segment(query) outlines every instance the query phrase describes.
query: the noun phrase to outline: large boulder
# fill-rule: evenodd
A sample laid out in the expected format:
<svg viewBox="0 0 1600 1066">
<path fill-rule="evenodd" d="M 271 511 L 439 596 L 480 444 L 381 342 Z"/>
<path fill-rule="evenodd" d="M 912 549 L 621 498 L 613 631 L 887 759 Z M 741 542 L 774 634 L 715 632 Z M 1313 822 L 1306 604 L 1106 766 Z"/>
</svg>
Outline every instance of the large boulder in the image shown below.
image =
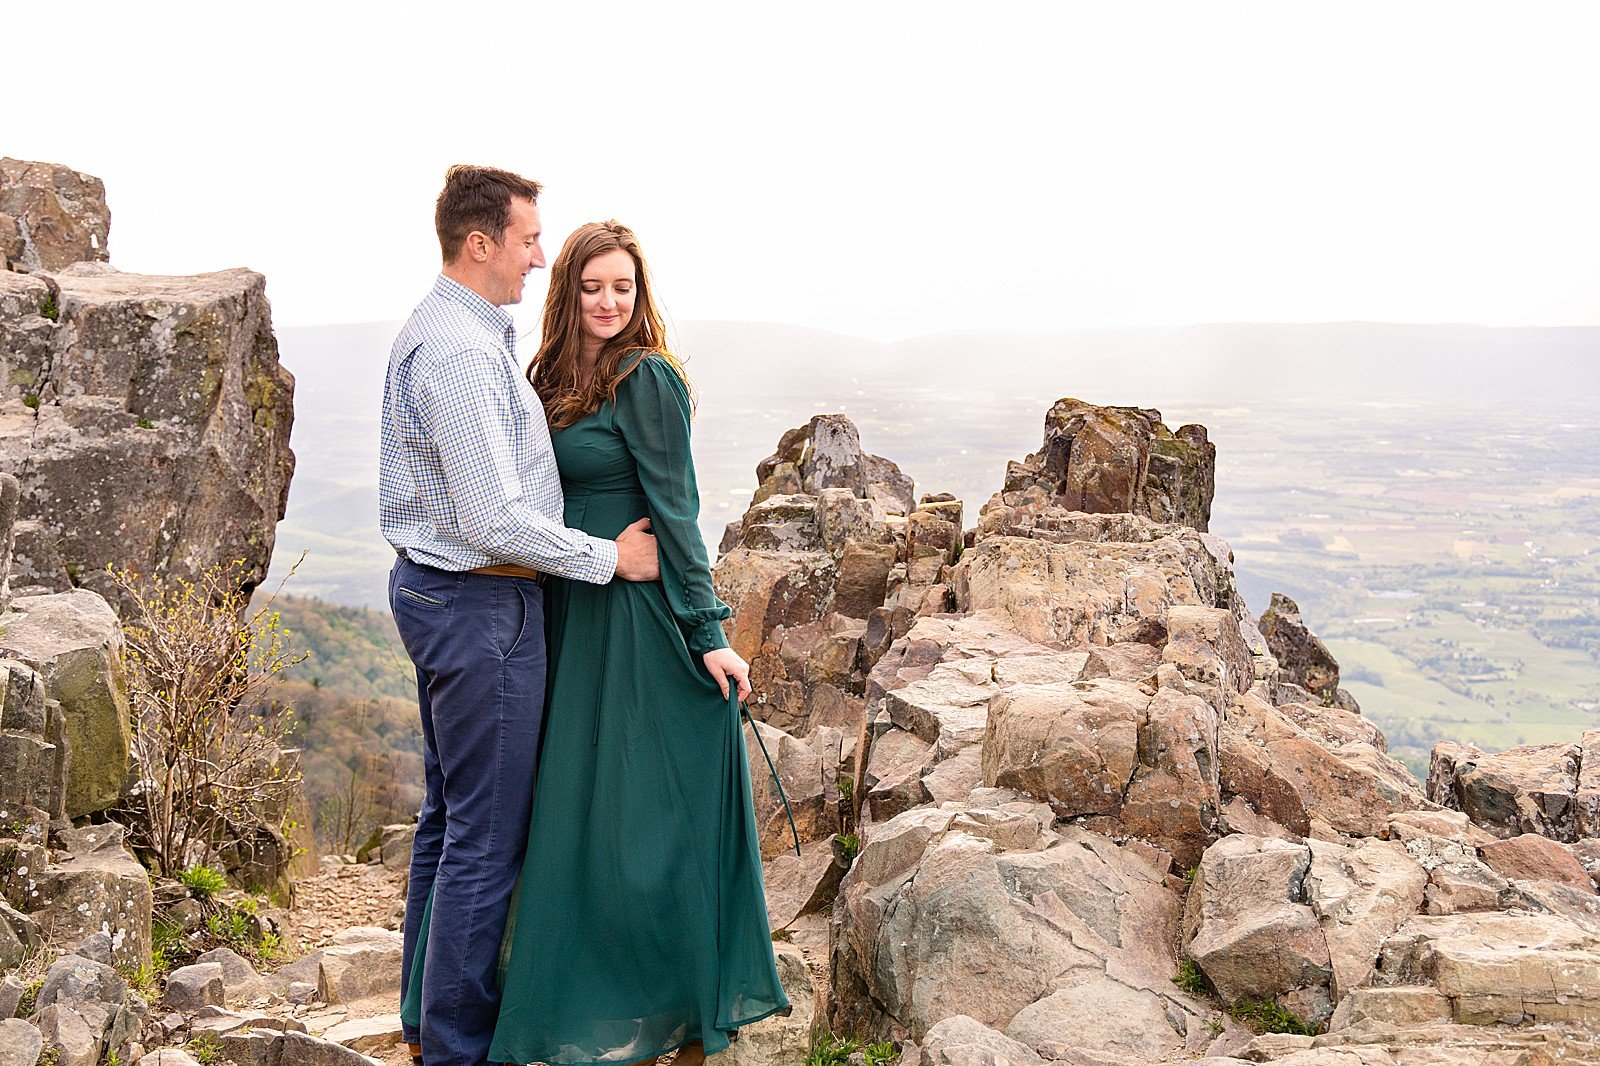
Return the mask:
<svg viewBox="0 0 1600 1066">
<path fill-rule="evenodd" d="M 1194 529 L 1176 525 L 1162 526 L 1135 516 L 1081 516 L 1083 539 L 1046 540 L 1008 535 L 981 537 L 951 569 L 951 587 L 957 612 L 995 611 L 1016 631 L 1034 642 L 1104 645 L 1126 641 L 1165 644 L 1167 608 L 1177 605 L 1231 608 L 1234 596 L 1232 572 Z"/>
<path fill-rule="evenodd" d="M 1421 787 L 1403 765 L 1364 740 L 1328 740 L 1325 730 L 1306 731 L 1279 708 L 1273 707 L 1252 690 L 1231 705 L 1219 728 L 1221 782 L 1225 798 L 1242 797 L 1253 811 L 1297 835 L 1329 838 L 1377 836 L 1383 832 L 1391 815 L 1427 805 Z"/>
<path fill-rule="evenodd" d="M 989 714 L 983 749 L 984 784 L 1009 789 L 1048 801 L 1058 818 L 1111 812 L 1121 807 L 1124 791 L 1138 762 L 1138 730 L 1140 717 L 1151 698 L 1131 683 L 1101 680 L 1020 686 L 997 697 Z"/>
<path fill-rule="evenodd" d="M 97 932 L 109 936 L 114 963 L 136 969 L 149 963 L 151 946 L 152 892 L 148 874 L 124 845 L 125 828 L 117 823 L 107 822 L 66 830 L 57 835 L 65 850 L 39 877 L 37 920 L 54 942 L 73 944 Z"/>
<path fill-rule="evenodd" d="M 1327 941 L 1307 895 L 1306 880 L 1311 871 L 1312 853 L 1308 846 L 1281 840 L 1237 834 L 1223 838 L 1206 851 L 1195 874 L 1184 917 L 1182 939 L 1185 950 L 1226 1003 L 1270 1000 L 1314 1022 L 1331 1015 L 1332 964 Z"/>
<path fill-rule="evenodd" d="M 107 259 L 110 216 L 102 180 L 58 164 L 26 161 L 0 157 L 0 269 L 36 273 L 57 271 L 79 261 L 102 261 Z"/>
<path fill-rule="evenodd" d="M 1404 986 L 1431 985 L 1447 998 L 1455 1021 L 1474 1025 L 1573 1022 L 1590 1029 L 1600 1027 L 1600 936 L 1560 916 L 1522 913 L 1483 913 L 1412 917 L 1385 941 L 1375 973 L 1375 984 Z"/>
<path fill-rule="evenodd" d="M 27 539 L 16 551 L 13 581 L 61 590 L 79 584 L 110 594 L 105 567 L 112 563 L 140 572 L 191 576 L 210 565 L 243 561 L 242 581 L 251 586 L 265 574 L 294 462 L 289 448 L 293 379 L 279 363 L 261 274 L 239 269 L 185 278 L 123 274 L 103 264 L 79 264 L 53 274 L 55 319 L 40 315 L 39 304 L 23 294 L 11 302 L 0 298 L 0 334 L 26 336 L 26 344 L 10 353 L 10 377 L 0 392 L 0 468 L 19 477 Z"/>
<path fill-rule="evenodd" d="M 113 806 L 123 793 L 131 738 L 131 722 L 123 655 L 124 637 L 116 614 L 100 595 L 83 588 L 60 593 L 16 598 L 0 620 L 0 655 L 29 664 L 42 678 L 45 699 L 60 704 L 63 736 L 70 753 L 65 776 L 64 806 L 67 817 L 78 818 Z M 41 769 L 50 767 L 53 754 L 41 746 L 37 754 Z M 26 685 L 26 676 L 12 671 L 13 686 Z M 48 722 L 39 721 L 41 737 L 49 736 Z"/>
<path fill-rule="evenodd" d="M 1169 944 L 1177 932 L 1179 900 L 1164 876 L 1135 852 L 1079 828 L 1052 831 L 1050 810 L 1000 789 L 980 789 L 968 803 L 913 810 L 872 827 L 841 892 L 833 954 L 834 1029 L 869 1033 L 908 1032 L 912 1040 L 925 1041 L 939 1023 L 960 1014 L 1022 1042 L 1043 1058 L 1060 1059 L 1074 1049 L 1122 1046 L 1155 1056 L 1182 1051 L 1203 1032 L 1212 1012 L 1175 989 Z"/>
<path fill-rule="evenodd" d="M 1580 838 L 1578 793 L 1581 757 L 1586 745 L 1600 741 L 1600 731 L 1589 731 L 1579 744 L 1524 745 L 1493 755 L 1473 746 L 1440 741 L 1433 749 L 1427 785 L 1428 800 L 1466 814 L 1473 823 L 1502 838 L 1531 833 L 1570 843 Z M 1589 824 L 1587 813 L 1581 835 L 1595 835 L 1600 826 Z"/>
<path fill-rule="evenodd" d="M 1399 842 L 1367 839 L 1349 846 L 1315 839 L 1307 841 L 1312 860 L 1304 882 L 1306 896 L 1327 942 L 1333 979 L 1329 990 L 1335 1003 L 1371 980 L 1384 941 L 1421 908 L 1428 877 L 1426 872 Z"/>
</svg>

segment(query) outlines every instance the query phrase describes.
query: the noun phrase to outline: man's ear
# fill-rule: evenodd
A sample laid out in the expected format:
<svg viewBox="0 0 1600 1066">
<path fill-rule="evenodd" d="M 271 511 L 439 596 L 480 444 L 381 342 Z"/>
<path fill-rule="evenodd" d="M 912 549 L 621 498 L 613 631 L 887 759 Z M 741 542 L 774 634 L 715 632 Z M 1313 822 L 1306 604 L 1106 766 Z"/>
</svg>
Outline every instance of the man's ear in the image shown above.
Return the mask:
<svg viewBox="0 0 1600 1066">
<path fill-rule="evenodd" d="M 492 242 L 484 232 L 473 230 L 467 237 L 464 243 L 465 250 L 474 261 L 479 263 L 486 262 L 491 253 Z"/>
</svg>

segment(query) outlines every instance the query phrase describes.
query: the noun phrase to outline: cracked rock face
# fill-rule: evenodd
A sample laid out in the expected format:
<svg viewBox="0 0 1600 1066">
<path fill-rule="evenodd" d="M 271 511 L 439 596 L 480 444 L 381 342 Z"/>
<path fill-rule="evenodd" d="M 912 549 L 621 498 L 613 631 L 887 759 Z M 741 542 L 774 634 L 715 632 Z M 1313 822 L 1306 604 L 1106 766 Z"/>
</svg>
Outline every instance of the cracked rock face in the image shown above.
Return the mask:
<svg viewBox="0 0 1600 1066">
<path fill-rule="evenodd" d="M 289 447 L 294 379 L 279 363 L 262 276 L 244 269 L 187 277 L 160 277 L 121 273 L 103 264 L 84 263 L 44 277 L 0 272 L 0 471 L 16 475 L 22 489 L 11 583 L 60 590 L 80 584 L 109 595 L 105 566 L 114 562 L 140 572 L 193 575 L 213 563 L 243 560 L 247 585 L 257 583 L 266 571 L 294 465 Z"/>
</svg>

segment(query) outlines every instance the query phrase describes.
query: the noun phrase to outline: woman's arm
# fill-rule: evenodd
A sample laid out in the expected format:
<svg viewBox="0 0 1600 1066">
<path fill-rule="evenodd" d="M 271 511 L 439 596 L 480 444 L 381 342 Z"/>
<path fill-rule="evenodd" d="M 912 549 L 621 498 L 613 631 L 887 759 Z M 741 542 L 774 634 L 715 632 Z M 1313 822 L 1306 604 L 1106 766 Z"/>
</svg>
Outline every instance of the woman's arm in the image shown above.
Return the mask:
<svg viewBox="0 0 1600 1066">
<path fill-rule="evenodd" d="M 617 387 L 616 420 L 625 442 L 635 460 L 659 549 L 662 586 L 670 609 L 679 622 L 689 649 L 700 656 L 729 646 L 721 624 L 732 612 L 715 594 L 706 549 L 698 527 L 699 497 L 690 449 L 690 402 L 685 384 L 668 362 L 660 356 L 647 355 Z"/>
</svg>

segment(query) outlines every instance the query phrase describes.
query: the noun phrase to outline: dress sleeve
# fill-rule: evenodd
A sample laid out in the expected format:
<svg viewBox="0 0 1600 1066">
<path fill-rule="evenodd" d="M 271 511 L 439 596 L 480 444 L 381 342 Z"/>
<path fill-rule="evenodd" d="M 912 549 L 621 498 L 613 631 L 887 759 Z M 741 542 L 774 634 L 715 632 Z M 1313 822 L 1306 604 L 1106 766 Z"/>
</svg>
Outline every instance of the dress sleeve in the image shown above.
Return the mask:
<svg viewBox="0 0 1600 1066">
<path fill-rule="evenodd" d="M 670 364 L 659 356 L 649 355 L 619 384 L 616 400 L 616 422 L 625 443 L 635 461 L 659 550 L 661 578 L 669 607 L 683 629 L 689 649 L 697 655 L 729 646 L 721 624 L 732 610 L 718 599 L 713 587 L 706 548 L 698 526 L 699 497 L 690 449 L 690 403 L 686 386 Z"/>
</svg>

